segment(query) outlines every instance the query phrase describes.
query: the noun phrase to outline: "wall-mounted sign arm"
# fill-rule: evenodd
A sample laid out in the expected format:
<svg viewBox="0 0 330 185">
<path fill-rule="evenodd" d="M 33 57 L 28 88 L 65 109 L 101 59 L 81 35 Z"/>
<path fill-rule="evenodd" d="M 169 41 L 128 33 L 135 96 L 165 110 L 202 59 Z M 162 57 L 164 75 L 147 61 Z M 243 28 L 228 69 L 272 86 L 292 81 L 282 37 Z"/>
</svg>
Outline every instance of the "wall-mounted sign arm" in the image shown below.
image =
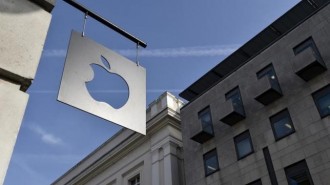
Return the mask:
<svg viewBox="0 0 330 185">
<path fill-rule="evenodd" d="M 86 14 L 87 12 L 88 14 L 88 16 L 93 18 L 113 30 L 130 40 L 134 42 L 140 46 L 144 48 L 148 47 L 147 46 L 147 44 L 139 39 L 135 37 L 119 27 L 103 18 L 95 13 L 89 10 L 80 4 L 75 1 L 71 0 L 62 0 L 65 2 L 69 4 Z"/>
</svg>

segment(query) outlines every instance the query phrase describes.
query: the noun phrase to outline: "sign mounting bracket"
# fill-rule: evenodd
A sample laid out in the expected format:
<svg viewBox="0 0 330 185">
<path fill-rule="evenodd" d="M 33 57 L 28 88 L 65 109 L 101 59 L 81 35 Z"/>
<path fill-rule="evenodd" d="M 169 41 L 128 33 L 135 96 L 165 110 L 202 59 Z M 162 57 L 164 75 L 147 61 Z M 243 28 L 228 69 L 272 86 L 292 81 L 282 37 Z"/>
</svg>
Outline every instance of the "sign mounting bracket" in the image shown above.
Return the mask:
<svg viewBox="0 0 330 185">
<path fill-rule="evenodd" d="M 88 16 L 93 18 L 106 26 L 120 34 L 140 46 L 144 48 L 148 47 L 147 46 L 147 44 L 141 40 L 130 34 L 121 28 L 105 19 L 93 12 L 89 10 L 82 5 L 72 0 L 62 0 L 65 2 L 76 8 L 86 14 L 87 12 L 88 14 Z"/>
</svg>

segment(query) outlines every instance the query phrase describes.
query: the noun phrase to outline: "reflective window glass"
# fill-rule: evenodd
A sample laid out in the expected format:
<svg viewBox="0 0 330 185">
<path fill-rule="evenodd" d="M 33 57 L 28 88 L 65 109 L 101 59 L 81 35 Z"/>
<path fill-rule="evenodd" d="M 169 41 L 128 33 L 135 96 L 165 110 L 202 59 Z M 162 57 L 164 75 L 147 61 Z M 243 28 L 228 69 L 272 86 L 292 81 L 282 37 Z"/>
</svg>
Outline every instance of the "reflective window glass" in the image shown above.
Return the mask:
<svg viewBox="0 0 330 185">
<path fill-rule="evenodd" d="M 237 156 L 238 159 L 244 158 L 245 157 L 252 153 L 253 153 L 253 147 L 252 142 L 249 131 L 246 131 L 241 134 L 235 137 L 234 139 L 235 145 Z"/>
<path fill-rule="evenodd" d="M 307 165 L 305 160 L 298 162 L 285 168 L 285 171 L 287 179 L 289 185 L 313 185 L 313 182 Z"/>
<path fill-rule="evenodd" d="M 217 154 L 216 149 L 214 149 L 209 152 L 205 154 L 204 155 L 203 157 L 204 161 L 204 166 L 205 174 L 206 176 L 210 175 L 215 172 L 219 170 L 218 158 Z"/>
<path fill-rule="evenodd" d="M 289 113 L 287 109 L 284 110 L 276 114 L 270 118 L 270 120 L 271 124 L 275 139 L 278 140 L 287 136 L 295 132 L 295 130 Z"/>
<path fill-rule="evenodd" d="M 213 134 L 213 130 L 212 119 L 210 109 L 208 106 L 207 108 L 203 110 L 200 113 L 199 111 L 199 115 L 198 115 L 202 125 L 203 131 L 205 131 L 211 134 Z"/>
<path fill-rule="evenodd" d="M 316 105 L 318 110 L 321 117 L 322 118 L 327 116 L 330 115 L 330 85 L 327 85 L 327 86 L 314 93 L 313 94 L 314 101 Z"/>
</svg>

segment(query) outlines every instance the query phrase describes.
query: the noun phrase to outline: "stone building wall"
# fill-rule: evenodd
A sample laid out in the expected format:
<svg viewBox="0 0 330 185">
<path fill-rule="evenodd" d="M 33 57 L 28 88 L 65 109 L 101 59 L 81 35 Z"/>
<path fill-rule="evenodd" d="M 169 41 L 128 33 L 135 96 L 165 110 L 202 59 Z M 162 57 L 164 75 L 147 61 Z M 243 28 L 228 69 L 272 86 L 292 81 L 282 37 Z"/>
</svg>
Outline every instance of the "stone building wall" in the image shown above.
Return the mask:
<svg viewBox="0 0 330 185">
<path fill-rule="evenodd" d="M 92 185 L 96 184 L 103 185 L 130 185 L 132 180 L 138 177 L 140 185 L 185 185 L 184 180 L 182 148 L 182 140 L 180 118 L 180 112 L 183 102 L 170 93 L 165 92 L 156 100 L 152 102 L 146 112 L 147 122 L 147 132 L 145 136 L 130 130 L 124 128 L 77 164 L 54 182 L 53 185 L 72 184 L 81 184 Z"/>
<path fill-rule="evenodd" d="M 54 6 L 55 0 L 40 0 L 36 1 L 20 0 L 2 0 L 0 3 L 0 23 L 1 27 L 0 32 L 0 151 L 1 155 L 0 160 L 0 184 L 3 184 L 6 173 L 15 144 L 16 140 L 21 124 L 29 97 L 25 91 L 27 90 L 35 76 L 36 72 L 51 19 L 50 12 Z"/>
<path fill-rule="evenodd" d="M 313 180 L 314 184 L 323 185 L 330 184 L 330 117 L 321 117 L 311 94 L 330 84 L 330 55 L 329 51 L 330 45 L 330 5 L 328 4 L 279 40 L 210 89 L 184 107 L 181 111 L 185 167 L 186 183 L 190 185 L 213 185 L 217 184 L 228 185 L 244 185 L 261 178 L 262 184 L 269 185 L 271 182 L 264 155 L 263 148 L 268 147 L 278 184 L 285 185 L 287 180 L 284 168 L 305 159 Z M 294 55 L 293 48 L 311 36 L 312 37 L 323 59 L 327 70 L 309 81 L 305 81 L 295 73 L 297 68 L 294 64 L 298 56 Z M 257 78 L 256 73 L 269 64 L 273 65 L 283 94 L 281 98 L 268 105 L 264 105 L 255 100 L 261 82 Z M 245 110 L 246 118 L 231 126 L 220 121 L 224 117 L 223 113 L 229 108 L 224 95 L 235 87 L 239 87 Z M 197 114 L 207 106 L 210 108 L 214 130 L 214 137 L 202 144 L 190 139 L 196 134 L 193 128 L 201 124 Z M 275 139 L 269 118 L 284 109 L 289 111 L 295 132 L 279 140 Z M 235 147 L 234 137 L 249 129 L 253 145 L 254 152 L 243 159 L 237 159 Z M 214 148 L 216 149 L 220 170 L 206 177 L 204 170 L 203 155 Z M 309 60 L 310 54 L 299 58 Z"/>
</svg>

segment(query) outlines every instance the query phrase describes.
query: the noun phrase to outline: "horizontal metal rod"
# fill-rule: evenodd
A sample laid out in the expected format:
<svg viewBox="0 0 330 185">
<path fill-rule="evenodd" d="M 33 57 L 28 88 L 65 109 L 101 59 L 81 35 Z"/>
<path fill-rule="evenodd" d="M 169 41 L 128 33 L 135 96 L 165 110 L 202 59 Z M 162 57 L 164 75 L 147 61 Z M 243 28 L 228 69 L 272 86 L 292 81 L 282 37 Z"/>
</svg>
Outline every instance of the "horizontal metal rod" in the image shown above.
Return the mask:
<svg viewBox="0 0 330 185">
<path fill-rule="evenodd" d="M 75 1 L 71 0 L 62 0 L 76 8 L 84 13 L 88 12 L 88 15 L 101 23 L 112 29 L 118 33 L 122 35 L 128 39 L 134 42 L 140 46 L 144 48 L 148 47 L 147 46 L 147 44 L 139 39 L 135 37 L 119 27 L 110 22 L 93 12 L 89 10 L 80 4 Z"/>
</svg>

